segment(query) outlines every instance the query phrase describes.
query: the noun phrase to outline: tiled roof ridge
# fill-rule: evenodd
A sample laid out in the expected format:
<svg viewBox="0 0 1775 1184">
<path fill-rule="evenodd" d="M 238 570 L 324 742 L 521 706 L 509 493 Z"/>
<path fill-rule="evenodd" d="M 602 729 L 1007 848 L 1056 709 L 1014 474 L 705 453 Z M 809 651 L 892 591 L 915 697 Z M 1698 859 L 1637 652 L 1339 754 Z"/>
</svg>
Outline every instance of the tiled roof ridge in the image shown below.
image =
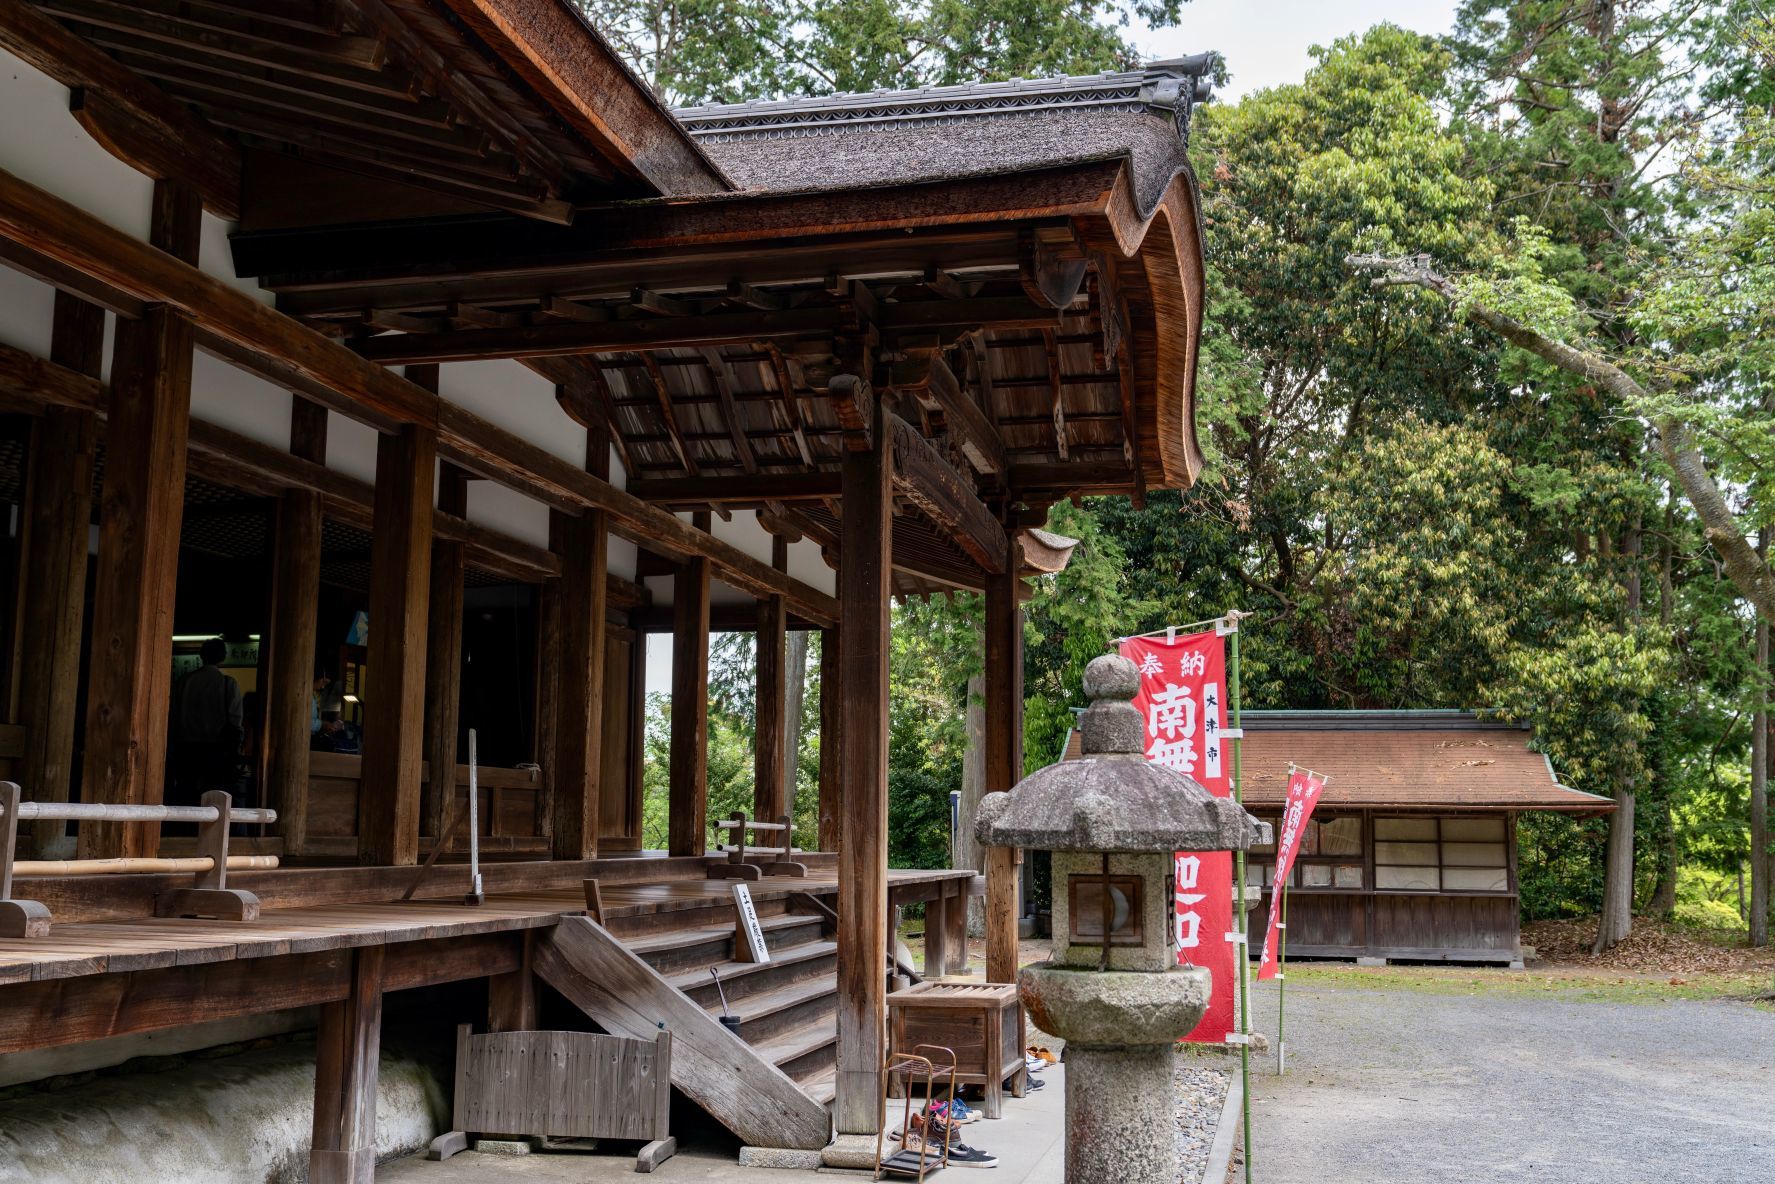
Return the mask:
<svg viewBox="0 0 1775 1184">
<path fill-rule="evenodd" d="M 956 118 L 976 118 L 1030 110 L 1157 110 L 1171 113 L 1183 130 L 1193 104 L 1207 99 L 1210 87 L 1205 76 L 1214 61 L 1211 53 L 1150 63 L 1141 69 L 1092 75 L 1004 81 L 839 94 L 825 96 L 684 107 L 673 112 L 696 139 L 708 141 L 813 136 L 857 128 L 892 125 L 918 127 Z"/>
</svg>

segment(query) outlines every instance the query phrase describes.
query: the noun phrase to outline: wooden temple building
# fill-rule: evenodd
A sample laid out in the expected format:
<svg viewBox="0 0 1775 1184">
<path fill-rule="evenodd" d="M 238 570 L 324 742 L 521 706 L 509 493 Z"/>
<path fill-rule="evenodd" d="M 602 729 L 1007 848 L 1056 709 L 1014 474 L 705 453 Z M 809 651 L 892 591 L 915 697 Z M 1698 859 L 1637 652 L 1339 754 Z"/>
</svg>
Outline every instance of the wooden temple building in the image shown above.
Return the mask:
<svg viewBox="0 0 1775 1184">
<path fill-rule="evenodd" d="M 1531 810 L 1595 816 L 1615 809 L 1613 800 L 1560 785 L 1547 755 L 1532 749 L 1529 730 L 1461 711 L 1247 711 L 1243 714 L 1245 803 L 1258 818 L 1280 819 L 1291 765 L 1311 769 L 1329 778 L 1290 875 L 1288 934 L 1289 956 L 1362 958 L 1522 965 L 1517 817 Z M 1275 890 L 1274 849 L 1250 852 L 1246 869 L 1251 887 L 1262 886 L 1264 907 L 1253 911 L 1252 938 L 1260 948 L 1270 899 Z"/>
<path fill-rule="evenodd" d="M 805 1149 L 876 1128 L 891 903 L 925 900 L 934 970 L 958 968 L 970 871 L 889 872 L 886 860 L 889 599 L 965 587 L 986 595 L 987 788 L 1007 790 L 1021 772 L 1021 594 L 1055 554 L 1034 530 L 1060 498 L 1188 486 L 1200 466 L 1191 404 L 1204 288 L 1196 198 L 1183 149 L 1205 62 L 1190 59 L 1117 74 L 683 110 L 666 110 L 565 0 L 0 0 L 0 495 L 12 511 L 0 548 L 0 772 L 23 796 L 2 813 L 0 1053 L 93 1068 L 134 1036 L 318 1007 L 310 1180 L 371 1178 L 380 1026 L 411 990 L 484 982 L 477 1027 L 535 1028 L 540 994 L 609 1030 L 673 1028 L 672 1082 L 750 1144 Z M 821 630 L 819 827 L 797 837 L 809 873 L 751 885 L 778 958 L 740 965 L 707 806 L 707 671 L 711 629 L 758 634 L 757 819 L 783 816 L 784 633 Z M 214 635 L 245 694 L 233 800 L 200 804 L 168 766 L 174 677 Z M 672 702 L 667 849 L 642 849 L 642 719 L 651 634 L 670 635 Z M 1014 977 L 1017 851 L 989 852 L 988 977 Z M 479 736 L 475 830 L 484 900 L 468 901 L 467 729 Z M 707 969 L 722 970 L 748 1022 L 741 1042 L 711 1020 Z M 352 740 L 316 750 L 318 671 L 342 694 L 326 720 Z"/>
</svg>

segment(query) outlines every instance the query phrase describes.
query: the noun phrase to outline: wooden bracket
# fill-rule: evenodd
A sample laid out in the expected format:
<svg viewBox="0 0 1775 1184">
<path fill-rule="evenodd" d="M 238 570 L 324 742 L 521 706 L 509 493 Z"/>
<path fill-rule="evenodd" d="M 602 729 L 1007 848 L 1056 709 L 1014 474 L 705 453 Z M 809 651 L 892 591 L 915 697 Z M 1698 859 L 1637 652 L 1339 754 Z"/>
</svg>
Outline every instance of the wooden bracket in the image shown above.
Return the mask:
<svg viewBox="0 0 1775 1184">
<path fill-rule="evenodd" d="M 18 783 L 0 781 L 0 938 L 37 938 L 49 936 L 51 915 L 46 906 L 37 901 L 12 899 L 12 883 L 20 804 L 22 793 Z"/>
<path fill-rule="evenodd" d="M 592 920 L 601 925 L 606 925 L 606 919 L 599 881 L 597 878 L 586 878 L 583 882 L 587 911 Z"/>
<path fill-rule="evenodd" d="M 842 431 L 845 448 L 850 451 L 866 452 L 874 448 L 871 427 L 875 397 L 871 385 L 866 378 L 851 374 L 833 374 L 827 382 L 827 398 Z"/>
</svg>

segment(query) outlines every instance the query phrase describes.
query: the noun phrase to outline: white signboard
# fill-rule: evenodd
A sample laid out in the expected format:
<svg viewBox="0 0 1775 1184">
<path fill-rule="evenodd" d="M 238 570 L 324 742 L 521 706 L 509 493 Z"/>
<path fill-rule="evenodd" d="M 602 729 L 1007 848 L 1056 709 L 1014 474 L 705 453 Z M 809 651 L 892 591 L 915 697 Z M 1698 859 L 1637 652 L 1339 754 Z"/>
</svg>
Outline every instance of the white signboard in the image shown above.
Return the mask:
<svg viewBox="0 0 1775 1184">
<path fill-rule="evenodd" d="M 768 963 L 770 959 L 762 928 L 746 883 L 734 882 L 732 887 L 741 930 L 751 949 L 751 961 L 758 963 Z"/>
</svg>

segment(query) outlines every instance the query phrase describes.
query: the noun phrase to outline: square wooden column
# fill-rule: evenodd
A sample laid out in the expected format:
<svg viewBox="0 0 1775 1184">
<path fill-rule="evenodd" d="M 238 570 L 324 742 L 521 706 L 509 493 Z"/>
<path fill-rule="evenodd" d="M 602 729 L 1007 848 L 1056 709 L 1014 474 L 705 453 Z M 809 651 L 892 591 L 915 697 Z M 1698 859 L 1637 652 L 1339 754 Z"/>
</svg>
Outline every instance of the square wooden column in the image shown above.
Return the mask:
<svg viewBox="0 0 1775 1184">
<path fill-rule="evenodd" d="M 421 801 L 420 832 L 440 842 L 453 817 L 460 724 L 461 661 L 464 613 L 465 548 L 460 542 L 433 539 L 430 569 L 425 676 L 425 755 L 429 775 L 424 784 Z M 441 466 L 438 487 L 438 511 L 460 517 L 467 517 L 467 473 L 448 463 Z"/>
<path fill-rule="evenodd" d="M 433 429 L 407 424 L 399 432 L 379 437 L 373 520 L 367 690 L 358 822 L 360 862 L 373 865 L 409 865 L 417 862 L 424 734 L 425 674 L 437 438 Z"/>
<path fill-rule="evenodd" d="M 988 576 L 985 600 L 985 793 L 1008 791 L 1020 779 L 1023 757 L 1023 622 L 1019 599 L 1020 581 L 1015 562 L 1005 574 Z M 1019 866 L 1022 852 L 1013 848 L 988 848 L 985 853 L 987 888 L 985 912 L 988 982 L 1015 983 L 1018 969 Z"/>
<path fill-rule="evenodd" d="M 608 624 L 608 513 L 587 509 L 577 516 L 558 519 L 562 572 L 559 598 L 561 650 L 555 726 L 556 764 L 553 793 L 552 848 L 554 859 L 596 859 L 601 826 L 604 707 Z M 610 440 L 607 425 L 597 423 L 587 426 L 586 469 L 600 479 L 609 479 Z"/>
<path fill-rule="evenodd" d="M 28 800 L 66 802 L 70 795 L 97 435 L 97 419 L 90 411 L 51 406 L 33 426 L 22 527 L 24 556 L 20 574 L 20 659 L 17 675 L 19 720 L 24 731 L 19 777 Z M 106 321 L 102 309 L 58 290 L 55 297 L 51 360 L 94 378 L 99 377 Z M 42 820 L 34 825 L 34 850 L 42 857 L 59 857 L 66 823 Z"/>
<path fill-rule="evenodd" d="M 753 816 L 759 819 L 773 821 L 787 812 L 785 785 L 786 741 L 786 606 L 782 596 L 770 596 L 759 601 L 757 605 L 755 715 L 755 782 Z"/>
<path fill-rule="evenodd" d="M 149 305 L 139 319 L 118 319 L 115 338 L 95 586 L 82 797 L 93 803 L 158 804 L 163 800 L 171 681 L 171 637 L 182 517 L 194 334 L 190 320 L 166 305 Z M 153 246 L 187 263 L 197 262 L 202 208 L 196 190 L 182 181 L 155 182 L 150 237 Z M 79 854 L 83 857 L 153 856 L 159 848 L 158 824 L 85 823 L 80 827 Z"/>
<path fill-rule="evenodd" d="M 820 737 L 818 802 L 819 820 L 818 850 L 830 852 L 838 850 L 842 832 L 841 785 L 842 722 L 841 715 L 842 692 L 839 683 L 841 642 L 839 628 L 829 628 L 821 631 L 820 690 Z"/>
<path fill-rule="evenodd" d="M 323 515 L 320 494 L 310 490 L 288 490 L 278 498 L 275 519 L 267 715 L 267 800 L 279 815 L 277 829 L 284 839 L 286 855 L 301 855 L 306 845 L 309 791 L 309 760 L 318 617 Z M 292 402 L 290 452 L 316 464 L 325 464 L 327 409 L 298 398 Z"/>
<path fill-rule="evenodd" d="M 841 485 L 842 517 L 839 595 L 844 637 L 839 686 L 842 745 L 840 763 L 842 830 L 838 872 L 838 993 L 835 1122 L 839 1134 L 873 1134 L 877 1128 L 881 1066 L 885 1051 L 885 966 L 890 937 L 887 924 L 887 787 L 892 475 L 891 447 L 879 405 L 873 414 L 873 449 L 845 453 Z"/>
<path fill-rule="evenodd" d="M 674 574 L 672 691 L 671 698 L 669 781 L 669 854 L 674 855 L 702 855 L 707 845 L 707 732 L 710 607 L 710 567 L 707 558 L 690 558 Z"/>
<path fill-rule="evenodd" d="M 348 997 L 322 1006 L 318 1030 L 312 1138 L 308 1177 L 310 1184 L 368 1184 L 374 1179 L 376 1159 L 375 1133 L 385 946 L 365 946 L 352 953 L 352 972 Z"/>
</svg>

